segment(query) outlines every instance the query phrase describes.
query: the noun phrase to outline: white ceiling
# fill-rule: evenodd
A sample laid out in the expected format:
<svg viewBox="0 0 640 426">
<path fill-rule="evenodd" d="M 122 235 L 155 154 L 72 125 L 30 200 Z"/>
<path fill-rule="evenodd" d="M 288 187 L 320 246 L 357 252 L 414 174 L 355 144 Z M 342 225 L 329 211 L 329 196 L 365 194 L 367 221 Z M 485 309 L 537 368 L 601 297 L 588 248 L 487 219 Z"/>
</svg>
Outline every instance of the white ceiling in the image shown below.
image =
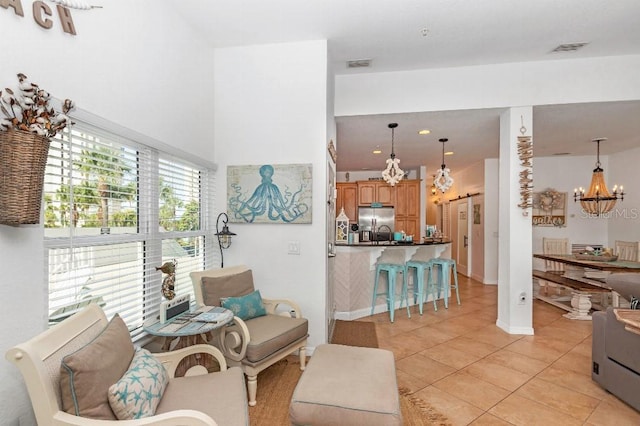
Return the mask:
<svg viewBox="0 0 640 426">
<path fill-rule="evenodd" d="M 335 74 L 390 71 L 560 59 L 640 54 L 640 0 L 284 0 L 193 0 L 176 6 L 176 2 L 156 3 L 182 16 L 211 47 L 221 47 L 326 39 Z M 403 168 L 410 169 L 425 163 L 430 171 L 441 164 L 442 144 L 436 141 L 441 135 L 450 138 L 445 148 L 456 153 L 445 158 L 446 165 L 455 170 L 483 158 L 498 157 L 499 109 L 381 115 L 337 118 L 340 147 L 337 170 L 381 169 L 389 153 L 391 136 L 386 124 L 397 121 L 395 152 Z M 610 140 L 600 148 L 603 155 L 640 146 L 640 101 L 626 102 L 542 106 L 534 108 L 535 156 L 545 156 L 566 152 L 572 155 L 593 155 L 595 151 L 591 138 L 604 136 Z M 588 42 L 586 46 L 575 52 L 551 52 L 558 44 Z M 346 62 L 355 59 L 372 59 L 371 68 L 347 69 Z M 417 135 L 417 131 L 427 122 L 433 134 L 425 138 Z M 383 149 L 382 157 L 370 155 L 377 144 Z"/>
</svg>

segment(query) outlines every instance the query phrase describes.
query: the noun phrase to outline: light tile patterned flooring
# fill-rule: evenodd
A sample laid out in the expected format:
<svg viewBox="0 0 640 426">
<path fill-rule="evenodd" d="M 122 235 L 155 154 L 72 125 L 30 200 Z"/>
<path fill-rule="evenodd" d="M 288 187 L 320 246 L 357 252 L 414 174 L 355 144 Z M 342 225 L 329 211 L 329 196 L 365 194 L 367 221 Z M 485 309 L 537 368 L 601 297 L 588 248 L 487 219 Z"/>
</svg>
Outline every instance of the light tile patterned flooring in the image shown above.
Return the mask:
<svg viewBox="0 0 640 426">
<path fill-rule="evenodd" d="M 375 322 L 380 347 L 394 351 L 399 385 L 408 388 L 418 397 L 430 403 L 449 418 L 453 425 L 640 425 L 640 413 L 607 392 L 591 379 L 591 361 L 592 325 L 590 321 L 576 321 L 562 317 L 565 311 L 540 301 L 534 301 L 533 316 L 534 336 L 509 335 L 495 325 L 497 317 L 497 286 L 485 285 L 459 275 L 461 306 L 456 305 L 455 298 L 446 310 L 442 301 L 438 301 L 438 311 L 434 312 L 432 301 L 424 305 L 424 314 L 420 316 L 416 307 L 412 307 L 412 317 L 407 319 L 406 309 L 396 311 L 394 324 L 390 323 L 387 311 L 361 320 Z"/>
</svg>

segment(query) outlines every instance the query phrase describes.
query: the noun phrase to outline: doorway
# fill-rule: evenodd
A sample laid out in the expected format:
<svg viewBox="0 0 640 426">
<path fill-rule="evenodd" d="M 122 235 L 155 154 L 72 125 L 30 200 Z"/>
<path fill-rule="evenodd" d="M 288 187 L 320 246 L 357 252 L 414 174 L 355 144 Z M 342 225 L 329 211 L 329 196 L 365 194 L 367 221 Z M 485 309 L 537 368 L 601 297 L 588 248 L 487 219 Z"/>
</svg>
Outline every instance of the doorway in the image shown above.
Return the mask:
<svg viewBox="0 0 640 426">
<path fill-rule="evenodd" d="M 469 276 L 469 249 L 470 243 L 469 238 L 470 238 L 468 230 L 469 226 L 469 199 L 457 204 L 457 236 L 456 240 L 457 244 L 457 251 L 456 256 L 457 270 L 461 275 Z"/>
</svg>

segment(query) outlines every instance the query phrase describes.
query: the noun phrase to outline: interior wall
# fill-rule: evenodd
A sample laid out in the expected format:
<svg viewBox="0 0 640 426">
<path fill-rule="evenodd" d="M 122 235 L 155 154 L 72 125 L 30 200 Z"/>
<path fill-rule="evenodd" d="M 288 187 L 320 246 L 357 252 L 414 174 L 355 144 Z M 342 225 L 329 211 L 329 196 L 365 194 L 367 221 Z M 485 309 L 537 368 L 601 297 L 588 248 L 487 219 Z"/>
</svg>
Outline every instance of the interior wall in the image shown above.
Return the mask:
<svg viewBox="0 0 640 426">
<path fill-rule="evenodd" d="M 16 73 L 22 72 L 56 98 L 72 98 L 80 108 L 148 136 L 211 160 L 213 156 L 211 111 L 203 108 L 214 95 L 210 82 L 213 68 L 210 48 L 198 42 L 198 37 L 172 13 L 164 13 L 168 9 L 151 0 L 112 0 L 102 9 L 71 11 L 78 35 L 72 36 L 64 33 L 55 19 L 53 29 L 45 30 L 34 22 L 28 2 L 22 2 L 26 17 L 17 16 L 12 9 L 0 8 L 0 50 L 3 54 L 0 70 L 0 89 L 17 87 Z M 0 268 L 4 273 L 0 293 L 3 306 L 0 315 L 3 331 L 0 335 L 0 354 L 4 354 L 10 347 L 44 330 L 47 325 L 47 293 L 44 263 L 43 228 L 39 225 L 15 228 L 0 225 Z M 18 370 L 7 362 L 0 362 L 0 425 L 35 425 L 30 402 Z"/>
<path fill-rule="evenodd" d="M 618 202 L 615 207 L 614 211 L 610 212 L 608 222 L 608 246 L 613 247 L 615 240 L 630 241 L 640 241 L 640 169 L 637 164 L 640 164 L 640 148 L 608 156 L 608 166 L 605 170 L 607 187 L 611 188 L 614 184 L 623 185 L 625 193 L 625 198 L 623 202 Z M 616 143 L 612 140 L 606 143 Z"/>
<path fill-rule="evenodd" d="M 533 248 L 533 253 L 542 253 L 542 238 L 568 238 L 570 244 L 600 244 L 607 245 L 609 220 L 601 217 L 591 217 L 583 213 L 579 203 L 573 202 L 573 188 L 583 187 L 588 188 L 595 162 L 595 152 L 593 156 L 563 157 L 547 157 L 535 158 L 533 166 L 534 192 L 541 192 L 547 189 L 553 189 L 567 194 L 567 214 L 565 227 L 532 226 Z M 610 182 L 607 178 L 610 173 L 609 160 L 608 156 L 601 156 L 602 167 L 605 171 L 606 184 Z M 533 266 L 537 269 L 543 269 L 544 262 L 535 258 Z"/>
<path fill-rule="evenodd" d="M 484 108 L 495 108 L 525 105 L 536 105 L 640 99 L 640 73 L 635 72 L 640 68 L 640 55 L 592 58 L 518 63 L 396 72 L 337 75 L 336 80 L 336 116 L 342 116 L 407 112 L 433 111 Z"/>
<path fill-rule="evenodd" d="M 486 159 L 484 162 L 484 229 L 484 251 L 483 255 L 484 263 L 484 284 L 490 284 L 497 285 L 498 281 L 498 264 L 499 260 L 498 255 L 499 230 L 498 209 L 499 175 L 499 159 Z"/>
<path fill-rule="evenodd" d="M 214 101 L 215 130 L 214 134 L 216 161 L 221 167 L 217 184 L 218 211 L 226 211 L 226 166 L 231 165 L 246 165 L 308 163 L 313 164 L 313 191 L 312 224 L 230 224 L 231 229 L 238 235 L 230 249 L 225 252 L 225 264 L 247 264 L 253 269 L 256 286 L 264 297 L 278 298 L 287 297 L 299 303 L 305 316 L 309 319 L 309 344 L 311 348 L 326 342 L 326 280 L 327 239 L 326 235 L 327 169 L 326 157 L 328 140 L 327 131 L 327 95 L 327 41 L 307 42 L 218 49 L 215 55 L 214 85 L 216 94 Z M 300 255 L 287 254 L 289 242 L 297 242 L 300 249 Z"/>
</svg>

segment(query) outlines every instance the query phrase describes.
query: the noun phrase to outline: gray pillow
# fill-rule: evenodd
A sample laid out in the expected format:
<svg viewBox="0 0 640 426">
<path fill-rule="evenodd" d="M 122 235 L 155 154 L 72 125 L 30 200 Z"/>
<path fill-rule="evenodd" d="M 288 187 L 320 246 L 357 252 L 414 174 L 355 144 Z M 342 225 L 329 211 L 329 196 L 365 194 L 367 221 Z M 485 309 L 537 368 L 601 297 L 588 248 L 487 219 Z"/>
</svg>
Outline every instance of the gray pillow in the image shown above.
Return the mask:
<svg viewBox="0 0 640 426">
<path fill-rule="evenodd" d="M 203 277 L 201 281 L 203 301 L 206 306 L 221 306 L 221 298 L 244 296 L 254 291 L 253 279 L 251 270 L 247 270 L 240 273 L 226 276 L 216 277 Z"/>
<path fill-rule="evenodd" d="M 118 381 L 128 369 L 134 354 L 134 347 L 127 326 L 117 313 L 103 331 L 91 342 L 77 351 L 64 357 L 60 369 L 60 387 L 63 410 L 68 413 L 86 418 L 112 420 L 117 420 L 109 404 L 108 395 L 109 387 Z"/>
</svg>

